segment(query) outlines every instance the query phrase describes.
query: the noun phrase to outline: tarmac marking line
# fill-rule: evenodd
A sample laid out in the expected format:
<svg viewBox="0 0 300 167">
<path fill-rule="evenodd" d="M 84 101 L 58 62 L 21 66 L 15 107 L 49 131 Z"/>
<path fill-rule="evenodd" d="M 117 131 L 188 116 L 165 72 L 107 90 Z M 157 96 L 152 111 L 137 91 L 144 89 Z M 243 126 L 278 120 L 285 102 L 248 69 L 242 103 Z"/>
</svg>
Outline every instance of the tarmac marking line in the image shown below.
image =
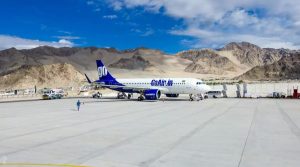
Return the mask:
<svg viewBox="0 0 300 167">
<path fill-rule="evenodd" d="M 259 103 L 258 103 L 255 108 L 254 112 L 250 126 L 248 130 L 247 136 L 244 144 L 240 158 L 238 165 L 238 167 L 240 167 L 241 164 L 244 156 L 244 152 L 245 152 L 249 137 L 254 127 L 256 118 L 257 117 L 258 107 Z"/>
<path fill-rule="evenodd" d="M 119 147 L 119 146 L 124 144 L 129 143 L 135 139 L 136 139 L 144 135 L 155 131 L 167 126 L 171 124 L 174 124 L 174 121 L 170 121 L 172 122 L 166 123 L 160 126 L 150 129 L 138 134 L 128 138 L 116 143 L 106 147 L 107 148 L 102 148 L 91 153 L 85 155 L 81 157 L 76 159 L 77 160 L 70 161 L 70 163 L 74 162 L 75 163 L 83 163 L 91 159 L 95 157 L 103 154 L 106 152 L 108 152 L 113 149 Z M 185 116 L 186 117 L 191 116 L 196 114 L 198 113 L 193 113 Z M 171 108 L 170 110 L 169 108 L 168 112 L 172 112 Z M 174 109 L 178 107 L 177 106 L 173 106 Z M 181 116 L 181 118 L 174 120 L 181 120 L 182 118 Z M 214 105 L 210 106 L 211 107 L 215 106 Z M 156 115 L 158 114 L 153 114 Z M 186 105 L 188 105 L 187 103 Z M 166 112 L 165 110 L 164 112 Z"/>
<path fill-rule="evenodd" d="M 184 118 L 191 117 L 197 115 L 202 112 L 198 112 L 199 109 L 195 110 L 197 111 L 192 112 L 192 113 L 179 118 L 175 120 L 169 122 L 162 125 L 145 131 L 141 133 L 134 136 L 128 138 L 122 141 L 96 151 L 94 151 L 94 152 L 77 159 L 71 162 L 79 163 L 83 163 L 88 161 L 89 160 L 99 156 L 103 154 L 112 150 L 113 149 L 125 144 L 132 142 L 132 141 L 141 137 L 147 134 L 152 133 L 158 130 L 173 124 L 175 124 L 179 121 L 180 121 Z M 213 108 L 213 107 L 217 105 L 214 103 L 210 105 L 202 108 L 204 110 L 209 110 Z M 234 106 L 236 104 L 235 102 Z"/>
<path fill-rule="evenodd" d="M 9 152 L 5 154 L 2 154 L 6 156 L 7 155 L 13 154 L 19 152 L 28 150 L 34 148 L 58 142 L 65 140 L 66 140 L 79 136 L 94 132 L 100 130 L 111 127 L 115 126 L 121 123 L 116 123 L 118 124 L 114 124 L 98 128 L 95 128 L 85 132 L 78 134 L 65 137 L 62 138 L 57 140 L 41 143 L 30 147 L 24 148 Z M 160 114 L 163 112 L 158 112 L 160 113 L 153 113 L 142 117 L 142 118 Z M 116 115 L 116 117 L 122 116 L 125 115 L 129 115 L 127 114 L 131 112 L 126 112 L 128 113 Z M 131 121 L 126 121 L 122 123 L 120 124 L 124 124 L 129 122 Z M 136 111 L 133 113 L 140 113 L 140 111 Z M 173 110 L 166 110 L 171 112 Z M 159 107 L 154 107 L 157 108 Z M 165 112 L 167 111 L 162 111 Z M 128 114 L 131 115 L 133 114 Z M 166 108 L 165 106 L 164 108 Z M 175 106 L 174 108 L 176 108 Z M 112 117 L 114 117 L 113 115 Z M 139 117 L 138 119 L 140 119 Z"/>
<path fill-rule="evenodd" d="M 276 103 L 276 104 L 278 107 L 282 117 L 283 117 L 284 122 L 285 121 L 289 128 L 292 133 L 300 140 L 300 129 L 297 125 L 292 119 L 284 110 L 278 102 L 277 100 Z"/>
<path fill-rule="evenodd" d="M 146 167 L 150 166 L 152 164 L 162 157 L 170 152 L 175 149 L 179 145 L 198 132 L 199 131 L 206 127 L 208 125 L 213 122 L 219 118 L 223 116 L 230 111 L 230 109 L 234 107 L 235 106 L 241 102 L 239 101 L 231 105 L 224 111 L 212 117 L 206 121 L 202 123 L 194 129 L 188 133 L 184 136 L 180 138 L 167 149 L 166 151 L 159 155 L 141 163 L 139 166 Z"/>
<path fill-rule="evenodd" d="M 79 165 L 65 164 L 43 164 L 27 163 L 0 163 L 0 166 L 37 166 L 44 167 L 42 166 L 47 167 L 92 167 L 90 166 L 83 166 Z"/>
<path fill-rule="evenodd" d="M 133 112 L 131 111 L 120 114 L 113 115 L 111 116 L 103 117 L 95 119 L 86 120 L 81 122 L 78 122 L 70 124 L 57 127 L 50 128 L 34 131 L 28 132 L 26 133 L 13 136 L 6 137 L 4 138 L 0 138 L 0 141 L 8 140 L 9 139 L 21 137 L 29 135 L 31 135 L 39 133 L 43 133 L 47 131 L 50 131 L 62 128 L 78 126 L 78 125 L 87 124 L 92 122 L 96 122 L 101 120 L 114 118 L 126 115 L 130 115 L 138 113 L 140 113 L 140 111 L 138 110 Z M 151 109 L 161 108 L 161 106 L 159 106 Z"/>
</svg>

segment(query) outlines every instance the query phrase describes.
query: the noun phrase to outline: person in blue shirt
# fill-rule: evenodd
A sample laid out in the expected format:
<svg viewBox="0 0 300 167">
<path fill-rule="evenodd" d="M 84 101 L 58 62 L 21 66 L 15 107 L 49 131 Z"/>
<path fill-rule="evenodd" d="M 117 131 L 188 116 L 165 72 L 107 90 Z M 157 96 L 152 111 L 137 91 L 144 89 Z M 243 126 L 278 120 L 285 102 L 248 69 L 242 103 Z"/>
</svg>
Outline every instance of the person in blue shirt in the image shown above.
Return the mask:
<svg viewBox="0 0 300 167">
<path fill-rule="evenodd" d="M 77 106 L 77 110 L 79 111 L 81 103 L 79 100 L 78 100 L 76 104 Z"/>
</svg>

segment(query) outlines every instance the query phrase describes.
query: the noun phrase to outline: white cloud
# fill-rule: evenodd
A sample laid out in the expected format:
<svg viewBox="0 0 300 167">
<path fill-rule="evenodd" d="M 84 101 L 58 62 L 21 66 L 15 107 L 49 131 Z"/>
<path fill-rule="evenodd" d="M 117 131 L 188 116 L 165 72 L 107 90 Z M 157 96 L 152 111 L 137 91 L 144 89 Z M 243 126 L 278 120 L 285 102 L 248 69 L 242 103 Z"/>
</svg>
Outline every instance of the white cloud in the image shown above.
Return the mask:
<svg viewBox="0 0 300 167">
<path fill-rule="evenodd" d="M 62 36 L 53 36 L 56 38 L 61 39 L 72 40 L 81 39 L 81 38 L 77 36 L 64 35 Z"/>
<path fill-rule="evenodd" d="M 257 17 L 249 15 L 244 9 L 236 9 L 235 11 L 229 12 L 223 16 L 224 17 L 219 20 L 219 24 L 223 26 L 232 26 L 241 27 L 250 26 L 252 25 L 259 24 L 260 21 Z"/>
<path fill-rule="evenodd" d="M 120 1 L 110 0 L 109 1 L 109 2 L 112 8 L 117 11 L 122 9 L 123 5 Z"/>
<path fill-rule="evenodd" d="M 147 28 L 143 30 L 136 28 L 132 28 L 131 31 L 138 34 L 143 37 L 146 37 L 154 34 L 155 32 L 152 28 L 148 27 Z"/>
<path fill-rule="evenodd" d="M 74 44 L 70 41 L 65 39 L 60 39 L 58 42 L 59 44 L 67 46 L 71 46 Z"/>
<path fill-rule="evenodd" d="M 87 5 L 94 5 L 96 3 L 94 1 L 90 0 L 88 0 L 87 3 Z"/>
<path fill-rule="evenodd" d="M 146 37 L 154 34 L 155 33 L 153 29 L 151 28 L 146 28 L 146 31 L 140 36 L 142 36 Z"/>
<path fill-rule="evenodd" d="M 237 34 L 239 33 L 234 34 L 221 32 L 215 32 L 197 29 L 189 29 L 187 30 L 174 30 L 169 32 L 172 33 L 170 34 L 196 37 L 196 40 L 189 40 L 185 39 L 181 41 L 182 44 L 187 45 L 192 48 L 201 48 L 206 47 L 219 48 L 226 44 L 230 42 L 238 42 L 247 41 L 257 45 L 264 48 L 280 48 L 299 49 L 300 45 L 292 42 L 286 42 L 280 38 L 276 37 L 277 36 L 271 37 L 262 37 L 258 35 L 246 34 Z"/>
<path fill-rule="evenodd" d="M 229 11 L 232 11 L 238 8 L 252 9 L 256 8 L 265 9 L 269 15 L 286 15 L 295 18 L 300 19 L 300 2 L 292 0 L 278 0 L 275 2 L 272 0 L 225 0 L 214 0 L 210 1 L 206 0 L 107 0 L 111 4 L 118 4 L 119 9 L 122 7 L 132 8 L 136 7 L 155 8 L 157 9 L 164 8 L 164 13 L 168 15 L 173 17 L 184 18 L 196 18 L 200 16 L 204 17 L 204 19 L 210 19 L 217 20 L 221 18 L 226 13 Z"/>
<path fill-rule="evenodd" d="M 2 50 L 14 47 L 14 48 L 21 49 L 29 49 L 41 46 L 45 46 L 60 47 L 70 47 L 74 46 L 74 43 L 66 39 L 61 39 L 57 42 L 53 41 L 52 42 L 46 41 L 35 40 L 22 38 L 14 36 L 4 35 L 0 35 L 0 50 Z"/>
<path fill-rule="evenodd" d="M 117 19 L 119 17 L 116 15 L 104 15 L 103 18 L 105 19 L 109 19 L 114 20 L 112 19 Z"/>
<path fill-rule="evenodd" d="M 137 33 L 142 33 L 142 31 L 141 30 L 136 28 L 132 28 L 131 31 Z"/>
<path fill-rule="evenodd" d="M 299 48 L 300 42 L 300 1 L 288 0 L 276 0 L 278 1 L 269 0 L 185 0 L 107 0 L 111 5 L 118 4 L 117 10 L 121 10 L 123 8 L 130 8 L 143 7 L 146 11 L 155 12 L 162 12 L 162 14 L 169 16 L 173 18 L 182 19 L 184 24 L 185 29 L 179 29 L 175 28 L 170 31 L 171 34 L 191 37 L 195 38 L 194 42 L 194 46 L 202 46 L 206 47 L 211 46 L 217 46 L 225 44 L 225 42 L 240 41 L 244 40 L 245 41 L 251 42 L 263 47 L 273 46 L 274 47 L 284 47 L 294 49 Z"/>
</svg>

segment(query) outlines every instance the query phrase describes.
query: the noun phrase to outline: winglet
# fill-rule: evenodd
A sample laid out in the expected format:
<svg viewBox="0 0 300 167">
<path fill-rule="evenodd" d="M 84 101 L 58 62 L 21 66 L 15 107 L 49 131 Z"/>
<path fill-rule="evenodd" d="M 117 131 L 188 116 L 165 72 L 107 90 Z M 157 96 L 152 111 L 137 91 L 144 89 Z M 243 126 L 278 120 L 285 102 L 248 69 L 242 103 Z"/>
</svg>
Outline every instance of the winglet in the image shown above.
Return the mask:
<svg viewBox="0 0 300 167">
<path fill-rule="evenodd" d="M 85 76 L 89 84 L 90 83 L 91 84 L 92 83 L 88 76 L 87 75 L 86 73 Z"/>
</svg>

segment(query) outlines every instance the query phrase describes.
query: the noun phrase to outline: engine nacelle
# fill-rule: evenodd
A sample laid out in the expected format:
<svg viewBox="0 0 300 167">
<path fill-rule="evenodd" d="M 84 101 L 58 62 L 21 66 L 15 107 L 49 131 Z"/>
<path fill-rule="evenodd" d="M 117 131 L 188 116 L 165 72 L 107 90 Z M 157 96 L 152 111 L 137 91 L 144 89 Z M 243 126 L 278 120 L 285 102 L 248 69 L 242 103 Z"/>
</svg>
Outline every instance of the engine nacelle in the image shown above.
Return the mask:
<svg viewBox="0 0 300 167">
<path fill-rule="evenodd" d="M 178 97 L 180 95 L 178 94 L 166 94 L 166 97 Z"/>
<path fill-rule="evenodd" d="M 157 89 L 148 89 L 150 90 L 145 90 L 144 92 L 144 96 L 146 100 L 158 100 L 159 99 L 161 95 L 161 91 Z"/>
</svg>

